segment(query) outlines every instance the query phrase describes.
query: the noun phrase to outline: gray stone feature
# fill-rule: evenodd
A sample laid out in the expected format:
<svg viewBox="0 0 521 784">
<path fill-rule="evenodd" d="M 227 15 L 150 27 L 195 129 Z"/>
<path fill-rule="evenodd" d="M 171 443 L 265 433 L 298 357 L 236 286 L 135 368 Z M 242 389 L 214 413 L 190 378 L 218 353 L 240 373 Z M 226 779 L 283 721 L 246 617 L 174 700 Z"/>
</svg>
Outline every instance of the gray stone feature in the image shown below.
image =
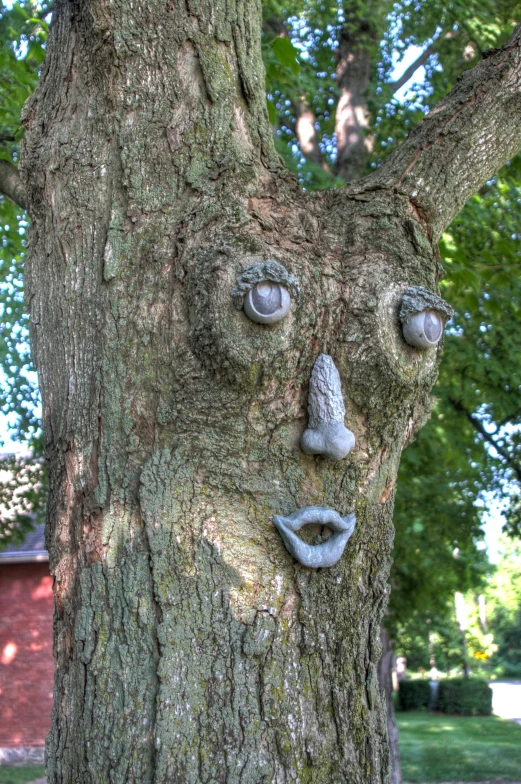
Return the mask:
<svg viewBox="0 0 521 784">
<path fill-rule="evenodd" d="M 301 440 L 301 448 L 307 454 L 321 455 L 332 460 L 340 460 L 346 457 L 355 444 L 355 436 L 344 424 L 345 409 L 343 401 L 340 376 L 333 360 L 329 355 L 321 354 L 316 360 L 311 374 L 308 397 L 308 408 L 309 420 L 308 427 L 303 434 Z"/>
<path fill-rule="evenodd" d="M 421 286 L 407 288 L 403 296 L 399 316 L 402 327 L 403 336 L 408 344 L 421 349 L 428 349 L 436 346 L 441 339 L 445 324 L 453 317 L 453 310 L 447 302 L 434 293 Z"/>
<path fill-rule="evenodd" d="M 419 313 L 416 313 L 409 317 L 402 325 L 403 335 L 407 343 L 415 347 L 426 349 L 436 346 L 440 340 L 443 334 L 444 322 L 438 313 L 433 310 L 426 310 Z"/>
<path fill-rule="evenodd" d="M 45 760 L 45 749 L 43 746 L 33 747 L 26 747 L 19 746 L 15 747 L 0 747 L 0 766 L 12 766 L 43 765 Z"/>
<path fill-rule="evenodd" d="M 311 506 L 300 509 L 287 517 L 274 515 L 274 523 L 282 537 L 287 550 L 301 565 L 311 568 L 325 568 L 330 567 L 337 563 L 343 554 L 346 545 L 356 527 L 356 518 L 354 514 L 350 514 L 343 518 L 333 509 L 325 507 L 317 507 Z M 330 538 L 321 544 L 313 545 L 308 544 L 299 538 L 296 534 L 303 526 L 315 524 L 328 526 L 334 533 Z"/>
<path fill-rule="evenodd" d="M 244 312 L 253 322 L 264 324 L 273 324 L 283 319 L 289 313 L 291 306 L 291 298 L 287 289 L 279 284 L 268 281 L 264 281 L 255 285 L 247 294 L 244 301 Z"/>
</svg>

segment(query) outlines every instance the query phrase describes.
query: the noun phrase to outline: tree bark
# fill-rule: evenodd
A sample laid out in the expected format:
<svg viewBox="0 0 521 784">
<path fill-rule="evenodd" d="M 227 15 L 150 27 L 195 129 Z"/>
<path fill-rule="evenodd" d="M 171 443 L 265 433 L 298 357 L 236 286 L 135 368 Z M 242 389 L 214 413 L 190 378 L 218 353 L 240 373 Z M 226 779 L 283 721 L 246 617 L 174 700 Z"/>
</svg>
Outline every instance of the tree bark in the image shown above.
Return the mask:
<svg viewBox="0 0 521 784">
<path fill-rule="evenodd" d="M 390 776 L 385 709 L 377 679 L 380 622 L 387 602 L 391 547 L 393 490 L 401 449 L 424 417 L 440 350 L 419 351 L 403 341 L 398 316 L 403 293 L 411 285 L 436 289 L 440 266 L 428 223 L 403 192 L 373 185 L 319 194 L 304 193 L 283 170 L 275 153 L 266 112 L 260 45 L 260 2 L 182 0 L 57 0 L 42 79 L 26 107 L 22 171 L 32 222 L 26 271 L 26 300 L 30 316 L 32 348 L 42 391 L 44 440 L 49 473 L 48 544 L 55 583 L 55 702 L 47 750 L 49 784 L 288 783 L 384 784 Z M 320 353 L 332 355 L 342 381 L 347 426 L 356 436 L 356 448 L 342 461 L 303 454 L 298 441 L 306 425 L 307 389 L 311 369 Z M 356 514 L 357 526 L 341 560 L 329 569 L 308 569 L 292 561 L 271 519 L 314 504 Z M 274 260 L 300 279 L 300 291 L 287 318 L 273 327 L 254 323 L 234 307 L 231 295 L 239 272 L 251 263 Z"/>
</svg>

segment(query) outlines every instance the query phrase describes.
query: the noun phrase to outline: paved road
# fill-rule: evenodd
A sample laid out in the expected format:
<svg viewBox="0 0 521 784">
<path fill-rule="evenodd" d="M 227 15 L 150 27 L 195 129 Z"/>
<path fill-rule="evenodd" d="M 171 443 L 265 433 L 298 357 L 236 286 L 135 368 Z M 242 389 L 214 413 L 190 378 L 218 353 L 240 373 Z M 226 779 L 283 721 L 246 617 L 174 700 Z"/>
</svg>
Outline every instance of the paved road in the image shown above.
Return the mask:
<svg viewBox="0 0 521 784">
<path fill-rule="evenodd" d="M 521 724 L 521 681 L 513 682 L 492 682 L 489 684 L 493 692 L 493 713 L 503 718 L 509 719 Z"/>
</svg>

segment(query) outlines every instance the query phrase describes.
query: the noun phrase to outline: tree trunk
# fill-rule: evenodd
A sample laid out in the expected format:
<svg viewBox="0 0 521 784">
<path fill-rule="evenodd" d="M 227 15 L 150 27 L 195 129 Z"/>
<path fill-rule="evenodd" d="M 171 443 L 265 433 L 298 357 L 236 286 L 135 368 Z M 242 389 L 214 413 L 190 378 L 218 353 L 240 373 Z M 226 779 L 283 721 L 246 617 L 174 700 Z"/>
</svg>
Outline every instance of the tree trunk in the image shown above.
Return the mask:
<svg viewBox="0 0 521 784">
<path fill-rule="evenodd" d="M 403 340 L 397 311 L 408 286 L 437 287 L 437 251 L 420 211 L 399 188 L 371 186 L 316 195 L 304 193 L 282 169 L 274 150 L 266 112 L 260 46 L 260 3 L 162 0 L 57 0 L 42 78 L 26 109 L 22 174 L 32 221 L 26 272 L 26 299 L 31 321 L 32 348 L 42 391 L 44 439 L 49 471 L 48 543 L 55 582 L 55 702 L 46 756 L 49 784 L 243 783 L 272 782 L 383 784 L 389 777 L 385 708 L 377 680 L 380 623 L 388 597 L 393 490 L 401 448 L 424 418 L 439 352 L 414 349 Z M 303 453 L 298 442 L 305 427 L 310 370 L 321 353 L 332 356 L 342 382 L 347 425 L 356 437 L 356 447 L 341 461 Z M 271 519 L 308 506 L 334 507 L 341 515 L 356 514 L 356 529 L 339 562 L 327 569 L 308 569 L 292 559 Z M 301 282 L 287 319 L 270 326 L 252 322 L 231 297 L 241 269 L 273 259 Z"/>
<path fill-rule="evenodd" d="M 394 659 L 394 655 L 391 638 L 386 628 L 382 624 L 381 632 L 382 655 L 379 664 L 378 672 L 379 682 L 385 696 L 386 711 L 390 758 L 391 776 L 388 784 L 402 784 L 401 768 L 399 750 L 399 741 L 398 728 L 396 722 L 393 698 L 393 684 L 392 675 Z"/>
</svg>

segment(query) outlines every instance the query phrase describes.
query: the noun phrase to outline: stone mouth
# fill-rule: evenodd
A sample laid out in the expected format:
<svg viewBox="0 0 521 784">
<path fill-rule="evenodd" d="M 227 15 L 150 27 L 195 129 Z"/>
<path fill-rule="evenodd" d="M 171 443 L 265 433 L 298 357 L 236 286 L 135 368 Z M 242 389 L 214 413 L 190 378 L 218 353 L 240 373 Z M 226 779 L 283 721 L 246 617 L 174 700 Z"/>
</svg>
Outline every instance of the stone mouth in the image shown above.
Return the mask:
<svg viewBox="0 0 521 784">
<path fill-rule="evenodd" d="M 352 514 L 342 518 L 336 510 L 324 507 L 305 507 L 287 517 L 274 515 L 274 524 L 281 535 L 287 549 L 296 560 L 303 565 L 312 568 L 324 568 L 334 565 L 341 557 L 345 547 L 355 528 L 356 518 Z M 305 526 L 314 524 L 329 527 L 334 533 L 330 538 L 320 544 L 312 545 L 305 542 L 297 536 L 296 532 Z"/>
</svg>

